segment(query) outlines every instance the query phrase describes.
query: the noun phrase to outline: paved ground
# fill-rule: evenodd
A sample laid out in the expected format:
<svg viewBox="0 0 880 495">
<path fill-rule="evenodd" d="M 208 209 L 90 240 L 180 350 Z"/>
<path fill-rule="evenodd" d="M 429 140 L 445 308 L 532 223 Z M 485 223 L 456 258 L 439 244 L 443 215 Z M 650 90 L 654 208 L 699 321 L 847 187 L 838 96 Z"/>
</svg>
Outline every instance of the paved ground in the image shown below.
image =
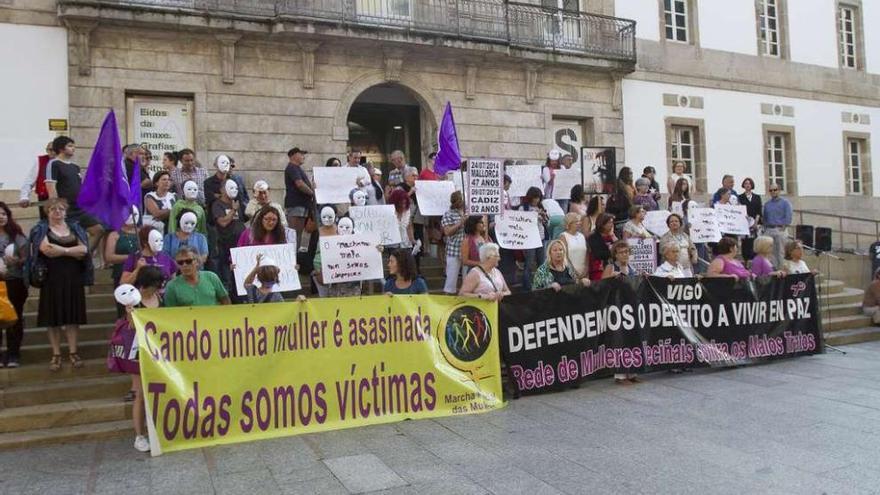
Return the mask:
<svg viewBox="0 0 880 495">
<path fill-rule="evenodd" d="M 880 493 L 880 342 L 845 347 L 846 356 L 835 353 L 746 368 L 680 375 L 654 374 L 632 387 L 618 387 L 606 381 L 589 384 L 578 390 L 518 400 L 501 412 L 432 421 L 415 421 L 172 454 L 153 459 L 133 451 L 129 438 L 0 453 L 0 494 L 111 493 L 115 495 L 197 493 L 240 494 L 343 494 L 355 492 L 434 494 L 674 493 L 752 493 L 833 494 Z"/>
</svg>

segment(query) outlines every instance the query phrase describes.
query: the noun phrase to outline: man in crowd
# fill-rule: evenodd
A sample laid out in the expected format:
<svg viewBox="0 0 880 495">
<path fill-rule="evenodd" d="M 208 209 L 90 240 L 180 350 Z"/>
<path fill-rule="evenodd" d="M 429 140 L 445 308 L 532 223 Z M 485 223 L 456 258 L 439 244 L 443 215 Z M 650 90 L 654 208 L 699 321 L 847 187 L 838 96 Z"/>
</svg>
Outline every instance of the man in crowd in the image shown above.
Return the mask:
<svg viewBox="0 0 880 495">
<path fill-rule="evenodd" d="M 126 178 L 131 180 L 134 169 L 135 163 L 139 161 L 140 167 L 140 173 L 138 179 L 140 183 L 141 193 L 142 197 L 153 188 L 148 168 L 149 164 L 142 159 L 144 155 L 144 150 L 140 144 L 129 144 L 123 147 L 124 163 Z"/>
<path fill-rule="evenodd" d="M 305 160 L 305 156 L 308 152 L 297 147 L 288 150 L 288 157 L 289 161 L 285 169 L 285 207 L 288 224 L 296 233 L 296 246 L 302 246 L 301 237 L 314 200 L 314 191 L 310 181 L 302 166 Z"/>
<path fill-rule="evenodd" d="M 734 177 L 731 175 L 724 175 L 722 179 L 722 187 L 730 191 L 730 197 L 729 204 L 734 205 L 738 205 L 738 195 L 734 188 Z M 713 195 L 711 203 L 712 207 L 721 199 L 718 190 Z"/>
<path fill-rule="evenodd" d="M 361 156 L 361 151 L 354 149 L 349 151 L 347 158 L 347 167 L 356 167 L 358 170 L 358 175 L 356 183 L 358 188 L 366 192 L 366 187 L 371 186 L 371 175 L 366 167 L 360 164 Z"/>
<path fill-rule="evenodd" d="M 45 185 L 46 171 L 46 166 L 56 156 L 52 147 L 53 142 L 51 141 L 46 145 L 45 152 L 47 153 L 38 156 L 35 166 L 30 170 L 21 187 L 19 205 L 23 208 L 30 206 L 30 194 L 33 189 L 36 192 L 38 201 L 45 201 L 48 197 L 48 192 Z M 41 218 L 44 218 L 44 212 L 40 211 Z"/>
<path fill-rule="evenodd" d="M 404 180 L 404 172 L 408 166 L 406 163 L 405 156 L 403 152 L 399 150 L 393 150 L 390 156 L 390 161 L 392 165 L 385 190 L 385 197 L 387 198 L 391 191 L 400 185 Z"/>
<path fill-rule="evenodd" d="M 769 191 L 771 199 L 764 203 L 763 212 L 764 234 L 772 238 L 774 242 L 773 263 L 774 268 L 783 266 L 784 256 L 784 247 L 787 241 L 787 227 L 792 223 L 792 207 L 787 199 L 780 197 L 780 189 L 779 185 L 775 183 L 771 183 L 769 187 Z"/>
<path fill-rule="evenodd" d="M 204 190 L 206 211 L 210 211 L 213 204 L 219 197 L 227 179 L 233 180 L 239 186 L 239 195 L 236 199 L 245 205 L 249 200 L 242 177 L 233 174 L 234 164 L 234 160 L 230 157 L 226 155 L 219 155 L 214 159 L 215 174 L 205 179 L 202 190 Z"/>
<path fill-rule="evenodd" d="M 230 304 L 230 299 L 226 289 L 217 275 L 212 272 L 199 270 L 198 259 L 198 253 L 191 246 L 182 246 L 175 255 L 175 260 L 181 273 L 166 285 L 164 296 L 165 305 L 169 307 L 186 306 L 201 306 L 226 305 Z"/>
<path fill-rule="evenodd" d="M 286 229 L 288 226 L 287 219 L 283 207 L 279 204 L 270 200 L 270 187 L 266 180 L 259 180 L 254 183 L 253 189 L 254 197 L 250 199 L 245 209 L 245 216 L 250 219 L 262 208 L 268 205 L 273 207 L 278 213 L 280 221 Z"/>
<path fill-rule="evenodd" d="M 184 183 L 188 180 L 192 180 L 199 186 L 198 202 L 203 205 L 205 204 L 204 182 L 207 178 L 207 173 L 205 169 L 197 165 L 195 152 L 191 149 L 185 148 L 179 152 L 180 167 L 176 168 L 171 171 L 171 177 L 177 191 L 182 191 Z"/>
</svg>

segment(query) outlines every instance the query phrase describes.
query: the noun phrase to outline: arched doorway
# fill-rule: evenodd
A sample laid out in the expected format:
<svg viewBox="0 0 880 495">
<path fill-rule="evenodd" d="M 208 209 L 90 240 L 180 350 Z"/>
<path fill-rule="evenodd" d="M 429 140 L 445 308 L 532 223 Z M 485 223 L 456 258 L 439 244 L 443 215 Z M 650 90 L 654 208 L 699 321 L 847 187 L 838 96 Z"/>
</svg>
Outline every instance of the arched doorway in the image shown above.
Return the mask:
<svg viewBox="0 0 880 495">
<path fill-rule="evenodd" d="M 367 160 L 382 168 L 383 174 L 387 174 L 390 166 L 389 156 L 392 151 L 399 149 L 405 153 L 408 163 L 413 167 L 421 168 L 423 155 L 430 153 L 431 149 L 422 149 L 433 145 L 425 142 L 427 137 L 425 132 L 435 127 L 428 112 L 425 111 L 416 96 L 403 86 L 393 83 L 381 83 L 368 88 L 358 95 L 352 104 L 347 116 L 348 136 L 347 146 L 351 149 L 358 149 Z"/>
</svg>

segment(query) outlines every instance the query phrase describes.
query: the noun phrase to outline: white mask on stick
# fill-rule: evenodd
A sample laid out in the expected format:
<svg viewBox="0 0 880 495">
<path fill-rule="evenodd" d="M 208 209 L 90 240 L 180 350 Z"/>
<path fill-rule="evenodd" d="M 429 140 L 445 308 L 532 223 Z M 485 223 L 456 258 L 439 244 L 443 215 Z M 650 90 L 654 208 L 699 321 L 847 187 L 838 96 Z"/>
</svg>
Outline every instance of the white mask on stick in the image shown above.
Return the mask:
<svg viewBox="0 0 880 495">
<path fill-rule="evenodd" d="M 332 226 L 335 222 L 335 215 L 334 210 L 330 207 L 324 207 L 321 211 L 320 217 L 322 226 Z"/>
<path fill-rule="evenodd" d="M 163 247 L 163 237 L 161 233 L 157 230 L 150 230 L 148 237 L 148 243 L 151 250 L 155 253 L 162 251 Z"/>
<path fill-rule="evenodd" d="M 190 233 L 194 232 L 197 224 L 197 217 L 195 213 L 191 212 L 186 212 L 181 216 L 180 223 L 181 230 L 186 233 Z"/>
<path fill-rule="evenodd" d="M 114 296 L 116 301 L 123 306 L 133 306 L 138 305 L 141 301 L 141 294 L 133 285 L 127 284 L 123 284 L 114 289 Z"/>
<path fill-rule="evenodd" d="M 229 198 L 234 199 L 238 197 L 239 190 L 237 184 L 231 180 L 227 180 L 225 183 L 225 191 Z"/>
<path fill-rule="evenodd" d="M 339 235 L 350 235 L 354 234 L 353 221 L 348 217 L 344 217 L 338 220 L 337 231 Z"/>
<path fill-rule="evenodd" d="M 192 201 L 198 199 L 198 188 L 197 184 L 193 181 L 186 181 L 183 187 L 184 197 L 188 200 Z"/>
<path fill-rule="evenodd" d="M 219 155 L 216 159 L 216 167 L 220 172 L 224 173 L 228 173 L 231 167 L 230 159 L 225 155 Z"/>
<path fill-rule="evenodd" d="M 139 219 L 139 209 L 135 206 L 131 206 L 132 212 L 126 219 L 125 224 L 129 226 L 136 225 Z"/>
</svg>

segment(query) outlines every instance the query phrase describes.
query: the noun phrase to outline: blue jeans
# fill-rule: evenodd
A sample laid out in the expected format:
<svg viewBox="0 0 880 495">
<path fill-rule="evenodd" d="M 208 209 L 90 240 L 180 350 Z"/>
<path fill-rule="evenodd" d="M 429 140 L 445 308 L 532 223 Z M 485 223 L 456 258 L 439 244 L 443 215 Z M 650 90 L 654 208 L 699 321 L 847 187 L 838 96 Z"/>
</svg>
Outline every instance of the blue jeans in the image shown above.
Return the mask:
<svg viewBox="0 0 880 495">
<path fill-rule="evenodd" d="M 523 281 L 522 285 L 523 291 L 531 291 L 532 283 L 532 274 L 534 270 L 544 262 L 544 250 L 541 248 L 534 248 L 536 249 L 524 250 L 525 261 L 523 271 Z"/>
</svg>

